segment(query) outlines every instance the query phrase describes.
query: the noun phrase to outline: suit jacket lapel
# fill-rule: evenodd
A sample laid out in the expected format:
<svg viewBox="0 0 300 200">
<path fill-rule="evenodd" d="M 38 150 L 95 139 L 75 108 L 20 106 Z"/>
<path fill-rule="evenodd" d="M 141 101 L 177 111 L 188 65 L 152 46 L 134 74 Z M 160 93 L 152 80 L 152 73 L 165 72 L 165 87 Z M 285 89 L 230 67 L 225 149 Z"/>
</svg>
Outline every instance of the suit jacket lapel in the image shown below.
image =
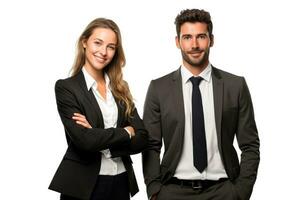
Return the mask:
<svg viewBox="0 0 300 200">
<path fill-rule="evenodd" d="M 125 108 L 123 104 L 118 101 L 115 97 L 114 95 L 114 98 L 116 102 L 118 109 L 118 116 L 117 123 L 117 127 L 122 127 L 122 126 L 123 122 L 122 124 L 124 118 L 123 117 L 125 114 Z"/>
<path fill-rule="evenodd" d="M 218 71 L 219 70 L 214 67 L 212 67 L 212 75 L 213 89 L 214 101 L 215 117 L 216 127 L 218 142 L 219 150 L 222 156 L 221 139 L 221 128 L 222 118 L 223 100 L 223 81 Z"/>
<path fill-rule="evenodd" d="M 178 123 L 179 121 L 178 127 L 179 125 L 179 129 L 178 133 L 181 135 L 177 135 L 178 139 L 174 140 L 175 141 L 179 143 L 175 144 L 178 148 L 178 151 L 181 152 L 183 147 L 184 132 L 185 126 L 185 117 L 184 104 L 183 95 L 182 82 L 182 78 L 180 68 L 178 70 L 174 72 L 173 77 L 173 79 L 174 87 L 172 87 L 173 91 L 172 92 L 173 96 L 175 113 L 177 113 Z M 177 161 L 179 162 L 180 156 Z"/>
<path fill-rule="evenodd" d="M 100 127 L 104 127 L 104 123 L 102 114 L 101 110 L 92 90 L 91 88 L 88 92 L 89 96 L 88 94 L 88 97 L 90 101 L 93 106 L 94 111 L 96 111 L 98 118 L 100 122 Z"/>
<path fill-rule="evenodd" d="M 87 91 L 87 87 L 82 70 L 78 75 L 78 78 L 79 84 L 83 92 L 83 95 L 87 97 L 89 101 L 92 105 L 93 110 L 95 111 L 98 117 L 100 123 L 100 127 L 104 127 L 104 123 L 102 113 L 95 96 L 92 90 Z M 118 111 L 117 127 L 121 127 L 124 118 L 123 118 L 125 111 L 124 105 L 118 102 L 118 100 L 114 97 L 115 100 L 117 105 Z"/>
<path fill-rule="evenodd" d="M 83 90 L 83 95 L 86 96 L 90 103 L 91 103 L 93 111 L 95 111 L 95 112 L 98 117 L 100 123 L 100 127 L 104 127 L 104 123 L 102 113 L 97 101 L 94 95 L 92 90 L 88 90 L 87 87 L 86 82 L 84 78 L 83 72 L 81 70 L 79 74 L 78 73 L 78 77 L 79 87 L 80 85 L 82 92 Z"/>
</svg>

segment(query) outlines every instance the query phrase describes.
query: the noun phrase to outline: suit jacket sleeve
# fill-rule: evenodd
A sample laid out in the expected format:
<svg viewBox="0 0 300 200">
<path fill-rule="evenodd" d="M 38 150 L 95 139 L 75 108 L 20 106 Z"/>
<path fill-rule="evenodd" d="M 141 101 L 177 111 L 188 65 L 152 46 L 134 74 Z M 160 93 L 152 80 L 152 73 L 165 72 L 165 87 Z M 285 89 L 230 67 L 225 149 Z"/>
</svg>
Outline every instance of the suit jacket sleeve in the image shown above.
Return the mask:
<svg viewBox="0 0 300 200">
<path fill-rule="evenodd" d="M 147 150 L 143 152 L 142 156 L 143 158 L 143 169 L 144 177 L 147 188 L 148 197 L 150 197 L 154 194 L 158 193 L 162 185 L 160 180 L 161 176 L 160 167 L 160 153 L 162 145 L 161 124 L 161 118 L 159 98 L 156 93 L 157 91 L 154 84 L 155 82 L 151 80 L 148 90 L 145 102 L 144 109 L 144 116 L 143 118 L 145 126 L 149 133 L 148 146 Z"/>
<path fill-rule="evenodd" d="M 259 162 L 260 158 L 259 154 L 259 148 L 260 144 L 257 130 L 255 122 L 254 115 L 253 107 L 250 94 L 246 83 L 244 77 L 242 80 L 242 85 L 240 89 L 239 104 L 239 113 L 237 131 L 237 139 L 239 147 L 241 151 L 240 174 L 236 181 L 236 185 L 237 191 L 242 199 L 249 199 L 251 195 L 254 184 L 256 179 Z"/>
<path fill-rule="evenodd" d="M 116 146 L 128 143 L 131 141 L 125 129 L 121 128 L 111 128 L 107 129 L 99 128 L 85 128 L 80 125 L 76 124 L 72 117 L 75 112 L 82 113 L 80 103 L 72 91 L 71 87 L 64 80 L 60 80 L 56 82 L 55 89 L 56 99 L 58 111 L 60 116 L 66 132 L 69 136 L 71 140 L 74 145 L 83 150 L 87 151 L 96 152 Z"/>
<path fill-rule="evenodd" d="M 133 116 L 129 118 L 128 123 L 128 125 L 133 127 L 136 135 L 131 138 L 130 143 L 118 147 L 112 148 L 110 149 L 112 156 L 113 157 L 117 157 L 139 153 L 143 150 L 146 149 L 148 140 L 148 133 L 145 128 L 143 122 L 138 114 L 136 107 L 135 109 L 134 107 Z"/>
</svg>

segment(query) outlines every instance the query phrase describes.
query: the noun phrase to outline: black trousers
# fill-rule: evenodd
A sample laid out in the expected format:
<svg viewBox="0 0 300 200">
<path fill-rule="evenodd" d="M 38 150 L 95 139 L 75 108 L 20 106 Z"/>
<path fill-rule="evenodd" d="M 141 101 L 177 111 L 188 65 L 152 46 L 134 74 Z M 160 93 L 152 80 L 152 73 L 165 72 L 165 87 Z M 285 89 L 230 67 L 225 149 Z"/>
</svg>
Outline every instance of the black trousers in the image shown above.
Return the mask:
<svg viewBox="0 0 300 200">
<path fill-rule="evenodd" d="M 103 175 L 99 175 L 97 179 L 97 182 L 92 193 L 90 200 L 129 200 L 130 198 L 129 193 L 129 189 L 127 173 L 125 171 L 124 173 L 117 175 L 113 176 Z M 81 200 L 81 199 L 61 194 L 60 199 L 63 200 Z"/>
</svg>

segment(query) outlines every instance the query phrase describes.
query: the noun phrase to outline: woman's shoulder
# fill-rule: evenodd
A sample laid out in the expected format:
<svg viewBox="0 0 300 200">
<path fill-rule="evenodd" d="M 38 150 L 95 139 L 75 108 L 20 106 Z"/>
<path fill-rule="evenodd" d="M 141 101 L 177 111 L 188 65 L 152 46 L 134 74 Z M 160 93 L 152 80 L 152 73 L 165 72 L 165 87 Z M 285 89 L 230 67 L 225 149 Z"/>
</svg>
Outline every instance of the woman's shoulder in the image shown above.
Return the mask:
<svg viewBox="0 0 300 200">
<path fill-rule="evenodd" d="M 82 78 L 80 73 L 78 74 L 77 74 L 73 76 L 63 79 L 58 79 L 55 84 L 55 88 L 73 88 L 79 85 L 77 84 L 80 83 L 81 78 Z"/>
</svg>

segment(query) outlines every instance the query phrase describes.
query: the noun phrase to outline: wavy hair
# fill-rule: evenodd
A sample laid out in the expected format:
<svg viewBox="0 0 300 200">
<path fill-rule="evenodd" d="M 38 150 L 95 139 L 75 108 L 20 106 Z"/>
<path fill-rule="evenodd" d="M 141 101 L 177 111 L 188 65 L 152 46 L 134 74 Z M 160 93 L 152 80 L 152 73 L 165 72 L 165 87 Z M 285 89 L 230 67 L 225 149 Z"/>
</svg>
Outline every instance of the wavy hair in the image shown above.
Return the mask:
<svg viewBox="0 0 300 200">
<path fill-rule="evenodd" d="M 126 109 L 125 112 L 126 117 L 131 117 L 134 108 L 133 99 L 130 91 L 127 82 L 123 80 L 123 76 L 122 69 L 125 65 L 126 61 L 122 44 L 121 34 L 119 28 L 115 22 L 109 19 L 103 18 L 97 18 L 88 24 L 88 25 L 80 36 L 77 42 L 77 50 L 76 55 L 73 66 L 71 72 L 71 76 L 78 74 L 81 70 L 85 63 L 86 58 L 85 54 L 85 50 L 83 46 L 83 41 L 88 39 L 96 28 L 105 28 L 110 29 L 116 34 L 117 38 L 117 45 L 115 54 L 113 58 L 109 64 L 104 68 L 104 72 L 107 73 L 110 79 L 110 87 L 114 96 L 120 104 L 124 105 Z"/>
<path fill-rule="evenodd" d="M 180 37 L 180 33 L 181 27 L 185 22 L 189 22 L 193 23 L 198 22 L 207 24 L 207 27 L 209 34 L 210 39 L 213 39 L 213 24 L 211 18 L 210 13 L 202 9 L 201 10 L 197 9 L 185 9 L 180 12 L 175 19 L 175 21 L 177 36 Z"/>
</svg>

